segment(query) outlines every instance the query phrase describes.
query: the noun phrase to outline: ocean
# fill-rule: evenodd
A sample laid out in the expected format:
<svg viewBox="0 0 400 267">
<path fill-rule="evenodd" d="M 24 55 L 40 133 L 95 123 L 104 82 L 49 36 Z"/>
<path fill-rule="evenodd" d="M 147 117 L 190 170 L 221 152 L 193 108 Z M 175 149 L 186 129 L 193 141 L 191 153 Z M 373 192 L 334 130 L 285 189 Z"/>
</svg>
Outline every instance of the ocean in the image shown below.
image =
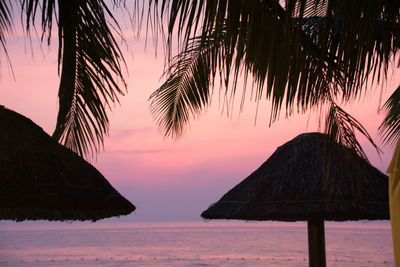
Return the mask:
<svg viewBox="0 0 400 267">
<path fill-rule="evenodd" d="M 145 267 L 162 266 L 227 266 L 308 266 L 307 227 L 305 222 L 286 223 L 282 222 L 200 221 L 199 222 L 103 223 L 83 223 L 79 222 L 67 223 L 0 223 L 0 266 L 47 266 L 141 266 Z M 340 267 L 353 266 L 394 266 L 393 251 L 390 226 L 390 222 L 325 222 L 327 265 Z"/>
</svg>

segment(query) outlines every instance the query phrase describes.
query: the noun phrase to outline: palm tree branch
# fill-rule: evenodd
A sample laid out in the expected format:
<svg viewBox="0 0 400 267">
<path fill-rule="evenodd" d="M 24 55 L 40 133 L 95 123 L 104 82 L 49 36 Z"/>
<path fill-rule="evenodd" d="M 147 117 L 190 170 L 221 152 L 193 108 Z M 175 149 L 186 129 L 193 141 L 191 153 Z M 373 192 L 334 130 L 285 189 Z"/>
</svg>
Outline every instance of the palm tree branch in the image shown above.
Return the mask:
<svg viewBox="0 0 400 267">
<path fill-rule="evenodd" d="M 111 109 L 112 104 L 119 101 L 118 97 L 124 94 L 125 82 L 123 77 L 122 68 L 125 63 L 117 42 L 112 34 L 111 29 L 122 35 L 118 24 L 104 0 L 71 1 L 55 0 L 24 0 L 22 4 L 26 18 L 26 27 L 28 32 L 34 23 L 37 9 L 42 8 L 41 18 L 42 40 L 46 36 L 50 43 L 53 18 L 57 15 L 59 48 L 58 53 L 59 69 L 61 69 L 61 76 L 59 90 L 59 110 L 56 127 L 53 137 L 72 150 L 83 156 L 97 152 L 103 144 L 104 136 L 108 134 L 109 122 L 106 109 Z M 113 5 L 121 5 L 125 1 L 119 0 L 112 0 Z M 54 13 L 57 7 L 60 14 Z"/>
<path fill-rule="evenodd" d="M 213 77 L 215 77 L 215 63 L 211 63 L 216 60 L 213 56 L 217 48 L 214 42 L 210 41 L 206 47 L 200 39 L 193 38 L 190 43 L 188 49 L 173 58 L 172 63 L 164 74 L 167 78 L 163 85 L 150 96 L 152 113 L 165 136 L 179 137 L 183 134 L 184 128 L 188 123 L 190 118 L 198 114 L 209 102 L 211 98 L 210 86 L 213 82 Z"/>
<path fill-rule="evenodd" d="M 362 124 L 336 104 L 331 97 L 328 99 L 329 107 L 329 111 L 327 115 L 325 127 L 325 131 L 328 135 L 330 140 L 331 145 L 338 143 L 350 149 L 355 152 L 359 155 L 367 160 L 368 159 L 361 145 L 358 141 L 355 135 L 355 131 L 357 131 L 367 138 L 367 139 L 374 147 L 379 154 L 381 152 L 379 148 L 375 143 L 372 138 Z"/>
<path fill-rule="evenodd" d="M 4 1 L 0 1 L 0 44 L 3 50 L 10 67 L 10 68 L 12 72 L 12 67 L 10 61 L 7 48 L 6 45 L 6 36 L 7 34 L 11 34 L 13 29 L 12 12 L 12 4 L 11 0 L 2 0 Z"/>
<path fill-rule="evenodd" d="M 400 141 L 400 85 L 393 93 L 386 102 L 383 107 L 383 109 L 386 113 L 386 116 L 379 128 L 380 133 L 383 137 L 385 142 L 386 143 L 392 146 L 394 146 L 399 139 Z"/>
<path fill-rule="evenodd" d="M 299 110 L 304 110 L 317 104 L 326 101 L 327 97 L 341 98 L 345 103 L 361 96 L 369 87 L 363 86 L 372 74 L 372 81 L 378 81 L 382 78 L 380 74 L 382 69 L 385 76 L 389 64 L 395 57 L 400 47 L 400 12 L 400 2 L 396 0 L 380 1 L 365 1 L 357 5 L 350 1 L 322 1 L 298 0 L 286 1 L 284 9 L 276 0 L 260 0 L 237 1 L 218 0 L 189 2 L 181 0 L 161 1 L 153 0 L 153 4 L 161 6 L 161 14 L 166 14 L 169 21 L 168 34 L 168 48 L 172 48 L 172 42 L 175 30 L 183 42 L 179 54 L 183 54 L 193 36 L 200 38 L 206 43 L 209 36 L 223 36 L 223 43 L 218 51 L 219 57 L 225 60 L 220 66 L 225 66 L 219 71 L 228 77 L 230 72 L 237 74 L 242 67 L 245 71 L 245 76 L 249 73 L 253 75 L 256 84 L 258 99 L 264 94 L 273 102 L 271 117 L 273 121 L 277 116 L 284 102 L 286 105 L 286 112 L 290 114 L 296 103 Z M 360 154 L 365 156 L 355 137 L 354 130 L 360 131 L 377 148 L 363 126 L 336 104 L 331 105 L 331 120 L 327 122 L 327 129 L 333 133 L 334 126 L 339 128 L 339 135 L 331 136 L 340 139 L 349 146 L 353 142 L 352 148 Z M 236 94 L 234 87 L 232 95 Z"/>
</svg>

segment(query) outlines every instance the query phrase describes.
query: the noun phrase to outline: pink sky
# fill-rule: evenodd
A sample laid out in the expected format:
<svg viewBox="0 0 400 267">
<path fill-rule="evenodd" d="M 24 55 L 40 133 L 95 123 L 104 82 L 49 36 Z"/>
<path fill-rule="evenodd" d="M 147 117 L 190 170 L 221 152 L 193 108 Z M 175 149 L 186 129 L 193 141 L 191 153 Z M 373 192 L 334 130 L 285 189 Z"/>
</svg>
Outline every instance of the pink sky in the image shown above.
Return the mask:
<svg viewBox="0 0 400 267">
<path fill-rule="evenodd" d="M 161 85 L 160 77 L 163 70 L 163 58 L 161 54 L 155 59 L 153 46 L 148 46 L 145 52 L 143 39 L 128 39 L 129 52 L 124 47 L 129 73 L 127 77 L 128 94 L 121 98 L 121 105 L 116 105 L 110 114 L 110 136 L 106 139 L 105 148 L 92 163 L 124 196 L 137 206 L 136 212 L 122 219 L 132 221 L 199 220 L 201 212 L 218 199 L 228 190 L 250 174 L 274 152 L 276 148 L 301 133 L 318 130 L 317 125 L 318 116 L 314 113 L 294 116 L 289 119 L 283 118 L 268 128 L 269 104 L 263 101 L 259 108 L 257 124 L 254 124 L 256 107 L 254 103 L 247 101 L 243 113 L 239 114 L 237 104 L 232 116 L 228 117 L 221 113 L 218 97 L 214 97 L 213 105 L 190 124 L 183 138 L 176 140 L 166 139 L 159 133 L 150 113 L 148 98 L 152 92 Z M 8 39 L 8 48 L 16 80 L 13 79 L 3 57 L 1 59 L 1 87 L 0 94 L 1 104 L 28 117 L 43 128 L 47 133 L 51 134 L 55 125 L 58 99 L 57 94 L 59 78 L 57 72 L 56 41 L 50 48 L 33 39 L 33 57 L 29 41 L 18 37 Z M 384 114 L 378 114 L 380 87 L 359 103 L 344 107 L 360 120 L 384 151 L 380 160 L 371 145 L 364 143 L 364 147 L 373 165 L 382 171 L 388 166 L 393 150 L 381 144 L 377 131 Z M 393 80 L 388 82 L 383 93 L 383 103 L 400 81 L 399 75 L 393 75 Z"/>
</svg>

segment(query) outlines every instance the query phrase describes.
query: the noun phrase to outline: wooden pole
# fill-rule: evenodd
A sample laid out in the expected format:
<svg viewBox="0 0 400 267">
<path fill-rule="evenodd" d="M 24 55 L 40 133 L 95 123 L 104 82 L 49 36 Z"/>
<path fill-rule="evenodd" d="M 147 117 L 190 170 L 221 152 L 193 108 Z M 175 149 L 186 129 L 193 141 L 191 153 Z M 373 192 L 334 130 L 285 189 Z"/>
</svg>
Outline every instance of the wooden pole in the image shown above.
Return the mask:
<svg viewBox="0 0 400 267">
<path fill-rule="evenodd" d="M 324 221 L 322 220 L 308 220 L 308 237 L 309 259 L 309 267 L 326 267 L 325 243 Z"/>
</svg>

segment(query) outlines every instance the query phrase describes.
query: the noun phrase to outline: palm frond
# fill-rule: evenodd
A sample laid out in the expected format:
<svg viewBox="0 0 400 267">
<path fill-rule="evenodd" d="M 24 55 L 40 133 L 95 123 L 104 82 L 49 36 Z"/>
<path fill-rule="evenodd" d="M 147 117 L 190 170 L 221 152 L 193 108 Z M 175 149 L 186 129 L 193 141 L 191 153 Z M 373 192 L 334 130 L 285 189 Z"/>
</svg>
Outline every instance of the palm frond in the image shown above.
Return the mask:
<svg viewBox="0 0 400 267">
<path fill-rule="evenodd" d="M 196 116 L 209 102 L 211 98 L 210 86 L 213 82 L 214 75 L 213 71 L 216 67 L 214 59 L 212 57 L 213 51 L 217 49 L 214 42 L 208 42 L 208 46 L 204 45 L 200 39 L 193 39 L 191 43 L 191 48 L 174 57 L 170 66 L 163 75 L 168 77 L 161 87 L 150 95 L 151 105 L 151 111 L 164 135 L 167 136 L 178 137 L 182 135 L 185 127 L 189 122 L 190 118 Z"/>
<path fill-rule="evenodd" d="M 212 75 L 222 74 L 221 81 L 225 81 L 226 90 L 232 90 L 230 95 L 235 96 L 238 73 L 244 68 L 245 75 L 249 74 L 253 76 L 256 86 L 256 99 L 260 100 L 263 95 L 272 100 L 271 121 L 276 119 L 283 105 L 286 105 L 287 114 L 290 114 L 296 105 L 300 111 L 313 106 L 331 90 L 336 91 L 344 81 L 341 69 L 334 57 L 326 57 L 322 60 L 323 51 L 300 29 L 299 36 L 303 42 L 293 39 L 289 39 L 281 33 L 285 31 L 283 18 L 284 14 L 277 4 L 270 6 L 267 2 L 247 1 L 243 2 L 235 1 L 229 1 L 228 6 L 233 10 L 227 17 L 220 21 L 213 23 L 206 19 L 204 27 L 215 27 L 208 35 L 200 35 L 184 41 L 184 47 L 172 63 L 173 67 L 179 66 L 178 62 L 182 55 L 186 59 L 188 55 L 192 56 L 196 48 L 199 55 L 205 51 L 210 54 L 210 59 L 214 62 L 210 70 Z M 183 26 L 188 23 L 195 18 L 192 11 L 189 15 L 181 12 L 180 16 L 188 15 L 187 22 L 180 22 L 179 26 Z M 178 1 L 177 6 L 182 5 L 182 12 L 187 12 L 189 6 L 193 8 L 195 4 L 190 4 Z M 158 91 L 164 89 L 166 84 L 175 79 L 175 71 L 167 81 Z M 188 120 L 188 116 L 183 116 L 184 120 L 179 123 L 179 132 Z M 232 81 L 233 87 L 229 89 L 230 73 L 234 74 Z M 191 89 L 200 91 L 207 90 L 198 86 Z M 193 27 L 188 27 L 185 37 L 189 34 Z M 219 11 L 222 7 L 214 12 L 205 10 L 211 12 L 210 17 L 214 17 L 215 12 Z M 219 49 L 209 50 L 210 44 Z M 172 13 L 170 17 L 177 17 L 177 13 Z M 245 18 L 234 23 L 240 16 Z M 242 6 L 236 7 L 240 2 Z M 188 112 L 181 111 L 183 115 Z M 196 75 L 193 73 L 188 76 Z M 181 90 L 187 91 L 187 88 Z M 153 107 L 157 104 L 153 103 Z"/>
<path fill-rule="evenodd" d="M 9 61 L 8 56 L 8 54 L 6 46 L 6 35 L 11 33 L 13 27 L 12 16 L 11 11 L 12 13 L 12 4 L 11 0 L 3 0 L 1 1 L 0 2 L 0 44 L 3 50 L 8 61 Z"/>
<path fill-rule="evenodd" d="M 400 141 L 400 85 L 390 97 L 383 106 L 383 110 L 386 112 L 386 116 L 379 128 L 380 133 L 384 138 L 385 143 L 390 144 L 388 145 L 394 146 L 399 139 Z"/>
<path fill-rule="evenodd" d="M 296 105 L 300 112 L 325 102 L 330 98 L 341 99 L 345 102 L 351 101 L 370 90 L 365 85 L 367 78 L 372 77 L 372 81 L 379 81 L 385 79 L 389 64 L 396 56 L 400 47 L 400 2 L 396 0 L 372 1 L 298 0 L 288 0 L 283 7 L 278 0 L 247 0 L 235 1 L 221 0 L 199 1 L 169 0 L 154 0 L 150 3 L 161 9 L 160 13 L 168 20 L 167 48 L 172 49 L 173 36 L 176 32 L 180 43 L 178 54 L 185 54 L 185 49 L 191 46 L 193 38 L 201 39 L 206 47 L 213 40 L 224 40 L 211 58 L 222 58 L 219 67 L 219 73 L 224 73 L 228 79 L 231 72 L 236 74 L 242 70 L 245 76 L 252 75 L 255 81 L 257 98 L 265 97 L 272 100 L 271 121 L 276 120 L 283 106 L 289 116 Z M 334 138 L 355 150 L 360 155 L 365 156 L 355 136 L 354 131 L 359 131 L 377 148 L 367 132 L 360 123 L 344 111 L 337 104 L 332 104 L 326 127 Z M 231 90 L 233 98 L 235 94 L 235 88 L 228 88 L 228 81 L 225 90 Z M 236 85 L 235 75 L 232 84 Z"/>
<path fill-rule="evenodd" d="M 337 143 L 349 148 L 353 151 L 367 160 L 368 159 L 361 145 L 358 141 L 355 135 L 355 131 L 357 131 L 366 137 L 368 140 L 374 147 L 379 155 L 380 150 L 371 137 L 366 129 L 362 125 L 362 124 L 336 104 L 331 98 L 329 101 L 330 106 L 326 121 L 325 130 L 329 137 L 331 146 Z"/>
<path fill-rule="evenodd" d="M 59 110 L 56 127 L 53 137 L 72 150 L 83 156 L 97 152 L 104 142 L 104 136 L 108 134 L 109 123 L 107 113 L 107 108 L 111 108 L 112 103 L 118 102 L 118 96 L 123 94 L 123 88 L 126 87 L 122 72 L 123 57 L 118 45 L 110 29 L 110 25 L 120 34 L 119 26 L 105 2 L 101 0 L 70 1 L 38 0 L 24 0 L 23 4 L 26 17 L 26 27 L 28 31 L 35 20 L 36 13 L 40 5 L 42 12 L 41 16 L 42 40 L 46 37 L 50 43 L 53 20 L 57 14 L 59 48 L 58 53 L 59 66 L 61 70 L 61 75 L 59 91 Z M 118 5 L 124 2 L 114 0 L 113 4 Z M 58 7 L 58 14 L 54 13 Z"/>
<path fill-rule="evenodd" d="M 5 44 L 5 34 L 10 33 L 11 30 L 13 25 L 12 20 L 11 11 L 12 13 L 12 4 L 11 0 L 4 0 L 0 1 L 0 40 L 3 45 Z"/>
</svg>

